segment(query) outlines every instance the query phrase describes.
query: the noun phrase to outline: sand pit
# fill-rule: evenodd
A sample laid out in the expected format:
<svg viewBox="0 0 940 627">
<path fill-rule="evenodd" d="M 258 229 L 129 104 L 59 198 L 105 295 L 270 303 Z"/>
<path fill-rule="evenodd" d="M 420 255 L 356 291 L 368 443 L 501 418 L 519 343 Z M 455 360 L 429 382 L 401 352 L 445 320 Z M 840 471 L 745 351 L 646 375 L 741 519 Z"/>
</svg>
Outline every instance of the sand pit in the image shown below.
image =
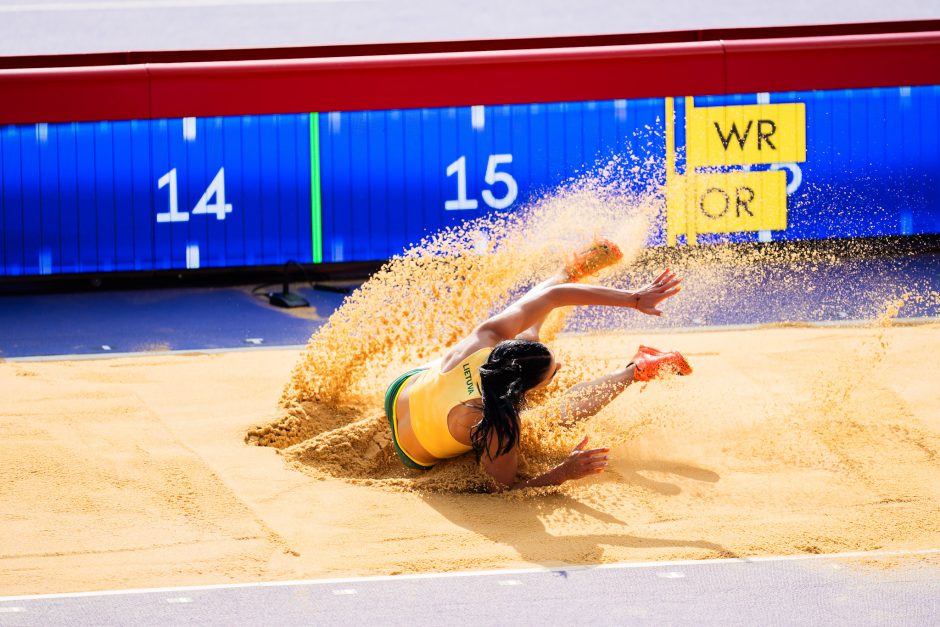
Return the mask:
<svg viewBox="0 0 940 627">
<path fill-rule="evenodd" d="M 294 350 L 263 350 L 207 355 L 151 356 L 107 360 L 0 364 L 0 428 L 5 448 L 0 460 L 0 594 L 16 594 L 314 577 L 646 560 L 940 547 L 940 395 L 934 378 L 940 346 L 940 324 L 887 328 L 775 328 L 712 333 L 562 335 L 554 344 L 572 360 L 586 350 L 599 369 L 618 363 L 640 342 L 683 348 L 697 369 L 693 377 L 628 392 L 585 428 L 595 442 L 612 444 L 614 461 L 609 471 L 596 479 L 570 484 L 550 495 L 511 496 L 405 489 L 409 471 L 387 468 L 375 481 L 338 479 L 296 457 L 291 465 L 276 448 L 245 445 L 243 434 L 275 413 L 281 388 L 300 356 Z"/>
</svg>

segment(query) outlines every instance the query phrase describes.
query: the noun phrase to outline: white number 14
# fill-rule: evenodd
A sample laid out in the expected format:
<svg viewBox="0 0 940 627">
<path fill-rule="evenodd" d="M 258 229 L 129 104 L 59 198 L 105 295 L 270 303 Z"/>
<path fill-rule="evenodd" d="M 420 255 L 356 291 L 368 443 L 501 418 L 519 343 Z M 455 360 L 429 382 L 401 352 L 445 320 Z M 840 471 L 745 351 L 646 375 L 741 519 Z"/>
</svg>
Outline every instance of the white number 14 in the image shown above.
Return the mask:
<svg viewBox="0 0 940 627">
<path fill-rule="evenodd" d="M 225 202 L 225 189 L 224 168 L 220 168 L 215 176 L 192 211 L 192 214 L 215 214 L 218 220 L 224 220 L 227 213 L 232 213 L 232 205 Z M 177 174 L 175 167 L 158 180 L 158 188 L 169 186 L 169 211 L 156 214 L 157 223 L 170 222 L 183 222 L 188 221 L 190 216 L 188 212 L 180 212 L 178 208 L 178 197 Z M 210 199 L 214 198 L 214 202 L 210 204 Z"/>
</svg>

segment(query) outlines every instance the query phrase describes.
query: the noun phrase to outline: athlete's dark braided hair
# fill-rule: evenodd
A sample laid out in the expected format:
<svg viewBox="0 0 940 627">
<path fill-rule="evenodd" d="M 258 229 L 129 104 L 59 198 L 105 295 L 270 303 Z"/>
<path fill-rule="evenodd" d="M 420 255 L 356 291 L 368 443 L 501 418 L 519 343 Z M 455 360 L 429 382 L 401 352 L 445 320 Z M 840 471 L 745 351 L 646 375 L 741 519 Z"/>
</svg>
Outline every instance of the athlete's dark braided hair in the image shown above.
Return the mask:
<svg viewBox="0 0 940 627">
<path fill-rule="evenodd" d="M 481 421 L 471 429 L 470 437 L 472 446 L 478 461 L 485 452 L 490 456 L 487 444 L 491 433 L 495 434 L 497 445 L 494 457 L 507 453 L 518 444 L 520 432 L 519 413 L 523 406 L 525 393 L 544 379 L 551 365 L 552 355 L 544 344 L 526 340 L 507 340 L 496 345 L 486 362 L 479 368 L 483 406 L 483 415 Z"/>
</svg>

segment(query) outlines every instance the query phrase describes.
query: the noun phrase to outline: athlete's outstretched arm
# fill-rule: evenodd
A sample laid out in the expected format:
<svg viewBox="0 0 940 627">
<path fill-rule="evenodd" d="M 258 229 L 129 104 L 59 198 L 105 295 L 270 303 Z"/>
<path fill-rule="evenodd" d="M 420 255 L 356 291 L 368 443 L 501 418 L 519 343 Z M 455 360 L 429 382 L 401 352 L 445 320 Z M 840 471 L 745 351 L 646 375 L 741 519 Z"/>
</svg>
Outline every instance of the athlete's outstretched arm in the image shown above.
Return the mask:
<svg viewBox="0 0 940 627">
<path fill-rule="evenodd" d="M 567 283 L 552 286 L 540 291 L 527 294 L 499 313 L 490 318 L 475 330 L 481 336 L 489 335 L 498 341 L 510 339 L 542 320 L 555 308 L 569 306 L 609 306 L 634 308 L 650 315 L 661 315 L 662 311 L 658 309 L 659 303 L 679 292 L 681 280 L 667 268 L 656 280 L 637 290 L 624 290 L 599 286 Z"/>
<path fill-rule="evenodd" d="M 492 347 L 502 341 L 511 339 L 542 321 L 555 308 L 569 306 L 610 306 L 634 308 L 649 315 L 661 315 L 658 304 L 679 292 L 681 279 L 667 269 L 652 282 L 636 290 L 624 290 L 599 286 L 567 283 L 547 286 L 543 289 L 530 291 L 505 309 L 480 325 L 447 353 L 442 361 L 442 370 L 446 371 L 477 350 L 486 347 Z"/>
</svg>

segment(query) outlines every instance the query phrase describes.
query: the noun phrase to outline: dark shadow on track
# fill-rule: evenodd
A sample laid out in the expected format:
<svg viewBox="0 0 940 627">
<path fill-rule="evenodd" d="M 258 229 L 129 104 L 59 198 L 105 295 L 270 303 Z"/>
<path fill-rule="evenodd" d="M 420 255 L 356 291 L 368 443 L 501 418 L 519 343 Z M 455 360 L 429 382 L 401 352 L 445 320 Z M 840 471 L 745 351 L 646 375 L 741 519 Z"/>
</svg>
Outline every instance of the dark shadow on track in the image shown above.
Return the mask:
<svg viewBox="0 0 940 627">
<path fill-rule="evenodd" d="M 716 472 L 678 462 L 655 460 L 630 460 L 632 461 L 618 463 L 615 467 L 609 467 L 605 475 L 664 495 L 671 496 L 677 495 L 682 491 L 677 485 L 667 482 L 654 480 L 642 475 L 639 471 L 649 471 L 674 474 L 698 481 L 713 483 L 719 481 L 720 477 Z"/>
<path fill-rule="evenodd" d="M 424 493 L 421 498 L 451 522 L 500 544 L 513 546 L 523 560 L 549 567 L 574 564 L 582 565 L 603 563 L 605 545 L 640 549 L 649 548 L 683 547 L 703 549 L 701 558 L 738 557 L 719 544 L 699 539 L 657 538 L 640 536 L 629 533 L 629 523 L 567 495 L 557 494 L 533 498 L 508 498 L 489 495 L 463 495 Z M 604 527 L 603 532 L 559 535 L 548 530 L 554 520 L 570 528 L 573 524 L 594 529 Z M 653 486 L 654 491 L 666 494 L 672 494 Z M 699 473 L 704 472 L 717 477 L 713 472 L 694 469 Z"/>
</svg>

